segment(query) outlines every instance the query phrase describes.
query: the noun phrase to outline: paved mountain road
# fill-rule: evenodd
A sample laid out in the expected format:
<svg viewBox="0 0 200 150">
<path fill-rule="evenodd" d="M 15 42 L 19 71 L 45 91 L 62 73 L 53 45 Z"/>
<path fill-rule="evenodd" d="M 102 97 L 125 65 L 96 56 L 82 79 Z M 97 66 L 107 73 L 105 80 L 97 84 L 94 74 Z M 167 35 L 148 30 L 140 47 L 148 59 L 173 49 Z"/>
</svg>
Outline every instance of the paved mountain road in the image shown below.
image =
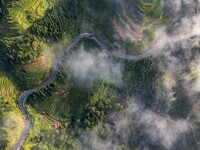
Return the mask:
<svg viewBox="0 0 200 150">
<path fill-rule="evenodd" d="M 66 53 L 70 50 L 76 46 L 81 39 L 86 38 L 92 39 L 102 48 L 106 51 L 109 55 L 121 58 L 123 59 L 136 60 L 142 59 L 147 57 L 153 54 L 157 50 L 155 49 L 151 49 L 149 50 L 145 53 L 141 55 L 129 55 L 115 52 L 109 47 L 105 44 L 99 38 L 94 35 L 87 33 L 81 33 L 81 34 L 77 36 L 73 42 L 61 53 L 55 62 L 51 75 L 48 80 L 41 85 L 33 89 L 25 91 L 20 97 L 18 101 L 18 105 L 25 119 L 25 124 L 22 135 L 21 136 L 17 143 L 13 146 L 11 150 L 19 150 L 22 145 L 25 139 L 29 132 L 30 122 L 30 117 L 26 108 L 25 107 L 25 103 L 27 99 L 27 97 L 33 93 L 33 92 L 41 90 L 44 87 L 50 84 L 55 78 L 56 77 L 58 68 L 60 63 L 63 59 Z"/>
</svg>

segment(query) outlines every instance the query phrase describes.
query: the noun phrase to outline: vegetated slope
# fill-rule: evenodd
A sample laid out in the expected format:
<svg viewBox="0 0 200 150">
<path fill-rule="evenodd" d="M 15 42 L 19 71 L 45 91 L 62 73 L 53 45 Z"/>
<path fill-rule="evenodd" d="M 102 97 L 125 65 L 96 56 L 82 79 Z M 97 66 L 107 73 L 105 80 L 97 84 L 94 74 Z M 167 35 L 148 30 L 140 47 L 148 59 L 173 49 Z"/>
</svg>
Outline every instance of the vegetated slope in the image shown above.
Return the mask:
<svg viewBox="0 0 200 150">
<path fill-rule="evenodd" d="M 78 31 L 78 16 L 81 12 L 82 2 L 69 0 L 67 1 L 52 0 L 42 1 L 18 0 L 6 1 L 2 0 L 0 3 L 0 71 L 5 72 L 1 77 L 1 91 L 0 99 L 1 105 L 0 116 L 1 120 L 0 122 L 1 126 L 0 133 L 1 131 L 0 140 L 1 142 L 0 147 L 3 148 L 9 149 L 16 143 L 20 136 L 24 125 L 23 118 L 17 105 L 17 101 L 21 92 L 27 90 L 40 84 L 49 76 L 51 65 L 54 59 L 52 55 L 53 43 L 60 41 L 65 37 L 65 45 L 72 40 Z"/>
<path fill-rule="evenodd" d="M 61 127 L 57 129 L 51 130 L 45 129 L 45 132 L 32 135 L 28 136 L 25 142 L 24 147 L 28 145 L 35 145 L 34 148 L 42 148 L 44 145 L 38 145 L 38 141 L 33 139 L 40 139 L 40 143 L 44 143 L 47 139 L 52 141 L 45 143 L 45 147 L 46 146 L 57 149 L 70 149 L 68 148 L 77 149 L 77 144 L 75 140 L 84 130 L 92 130 L 99 123 L 107 120 L 106 115 L 114 110 L 119 110 L 123 107 L 119 102 L 117 96 L 117 92 L 115 88 L 109 85 L 104 84 L 102 81 L 97 81 L 93 87 L 89 88 L 84 87 L 76 83 L 73 78 L 66 78 L 66 74 L 60 73 L 56 80 L 46 88 L 39 92 L 33 95 L 28 99 L 28 103 L 39 113 L 43 114 L 61 122 Z M 40 126 L 30 130 L 39 130 Z M 68 139 L 66 142 L 66 134 Z M 59 142 L 61 144 L 55 144 Z M 48 135 L 51 134 L 51 137 Z"/>
<path fill-rule="evenodd" d="M 54 42 L 60 40 L 64 37 L 69 39 L 73 38 L 77 34 L 78 28 L 77 29 L 78 23 L 78 17 L 81 12 L 82 2 L 78 1 L 73 1 L 69 0 L 67 1 L 59 1 L 53 6 L 45 12 L 44 16 L 37 20 L 32 23 L 23 33 L 19 35 L 17 34 L 12 36 L 6 37 L 0 33 L 1 35 L 0 42 L 1 50 L 0 61 L 5 62 L 12 65 L 17 64 L 23 64 L 28 61 L 36 59 L 41 53 L 45 49 L 45 45 L 49 42 Z M 9 14 L 4 13 L 1 20 L 5 19 Z M 14 32 L 11 30 L 6 31 L 6 35 Z M 23 7 L 26 7 L 24 3 Z M 16 1 L 19 2 L 21 1 Z"/>
<path fill-rule="evenodd" d="M 163 85 L 165 81 L 161 78 L 166 72 L 158 69 L 161 62 L 168 60 L 164 59 L 160 60 L 153 57 L 138 61 L 134 61 L 126 60 L 125 61 L 117 60 L 124 64 L 125 66 L 123 74 L 126 87 L 120 88 L 110 85 L 99 80 L 96 81 L 93 87 L 89 88 L 82 86 L 71 76 L 69 71 L 63 71 L 61 67 L 56 80 L 49 86 L 31 96 L 28 100 L 29 106 L 36 110 L 38 116 L 37 116 L 33 116 L 33 120 L 38 125 L 33 129 L 31 129 L 31 133 L 34 131 L 39 131 L 38 133 L 29 135 L 24 145 L 24 148 L 28 146 L 36 148 L 42 148 L 51 147 L 57 149 L 77 149 L 77 146 L 85 146 L 90 150 L 89 146 L 79 143 L 85 134 L 90 133 L 94 134 L 99 143 L 108 140 L 114 142 L 117 140 L 119 148 L 134 149 L 144 143 L 150 147 L 150 149 L 166 149 L 161 143 L 153 141 L 142 129 L 147 127 L 134 125 L 138 123 L 132 118 L 127 117 L 131 114 L 129 107 L 131 108 L 129 98 L 134 95 L 138 103 L 142 103 L 146 112 L 146 108 L 150 113 L 158 112 L 158 116 L 168 114 L 173 119 L 183 119 L 188 117 L 191 107 L 189 100 L 186 94 L 181 94 L 184 89 L 181 85 L 176 85 L 173 90 L 175 93 L 174 97 L 177 99 L 171 107 L 167 106 L 165 99 L 167 97 L 157 97 L 158 91 L 162 89 L 165 93 Z M 61 124 L 60 128 L 54 129 L 42 126 L 38 121 L 38 117 L 43 115 L 46 115 L 53 119 L 58 120 Z M 192 145 L 192 149 L 195 149 L 194 141 L 194 135 L 189 132 L 183 134 L 187 137 L 187 140 L 181 138 L 180 142 L 187 142 L 186 147 Z M 111 118 L 113 117 L 120 118 L 121 113 L 125 113 L 125 120 L 121 119 L 121 122 L 117 122 Z M 131 120 L 127 126 L 124 126 L 127 118 Z M 125 141 L 121 137 L 125 134 L 128 141 L 124 142 Z M 126 135 L 126 129 L 128 129 L 132 132 Z M 185 57 L 181 54 L 178 54 L 179 57 Z M 176 147 L 182 147 L 179 143 Z M 116 130 L 115 128 L 116 123 L 118 128 Z M 90 41 L 86 41 L 88 46 Z M 122 131 L 118 127 L 122 126 Z M 43 128 L 43 132 L 39 129 Z M 87 137 L 91 140 L 92 137 Z M 52 125 L 47 121 L 45 122 Z M 137 115 L 135 112 L 133 115 Z M 119 132 L 116 136 L 116 132 Z M 40 145 L 37 143 L 43 143 Z"/>
<path fill-rule="evenodd" d="M 80 13 L 83 6 L 82 2 L 78 1 L 70 1 L 72 0 L 64 1 L 55 1 L 51 0 L 48 4 L 50 9 L 47 10 L 42 18 L 35 20 L 19 37 L 18 35 L 6 37 L 3 34 L 0 38 L 0 46 L 1 50 L 0 57 L 0 64 L 2 64 L 7 68 L 12 68 L 13 75 L 20 81 L 22 81 L 18 84 L 22 87 L 29 88 L 34 86 L 42 82 L 48 76 L 50 65 L 48 69 L 40 69 L 36 67 L 32 69 L 26 66 L 34 64 L 37 62 L 41 63 L 41 57 L 46 57 L 43 59 L 47 59 L 51 58 L 48 63 L 51 64 L 50 62 L 54 59 L 50 53 L 58 53 L 57 49 L 53 52 L 53 45 L 54 43 L 64 39 L 65 41 L 65 45 L 75 37 L 78 31 L 78 22 Z M 14 3 L 13 6 L 16 3 L 20 3 L 21 9 L 27 4 L 23 1 L 9 1 L 6 3 L 3 1 L 1 1 L 1 6 L 2 10 L 6 9 L 9 5 L 8 4 Z M 22 78 L 28 79 L 26 81 L 31 86 L 23 86 Z M 7 11 L 2 11 L 3 14 L 1 20 L 6 19 L 7 15 Z M 14 32 L 11 30 L 6 31 L 7 35 Z M 51 55 L 44 55 L 48 53 Z M 41 66 L 41 68 L 44 68 L 45 66 Z M 23 69 L 27 67 L 29 69 Z M 40 64 L 45 65 L 45 63 Z M 33 80 L 31 79 L 36 78 Z"/>
<path fill-rule="evenodd" d="M 157 58 L 151 57 L 136 62 L 128 60 L 123 61 L 116 59 L 124 64 L 123 79 L 125 82 L 125 87 L 121 88 L 105 83 L 101 80 L 97 79 L 92 87 L 88 88 L 77 83 L 77 80 L 61 69 L 55 81 L 47 87 L 31 96 L 28 100 L 29 101 L 28 110 L 32 117 L 32 127 L 23 147 L 25 149 L 77 149 L 79 143 L 85 132 L 94 133 L 97 137 L 98 142 L 109 140 L 110 143 L 117 143 L 121 149 L 133 149 L 142 145 L 151 149 L 166 149 L 162 142 L 162 138 L 165 138 L 165 135 L 158 139 L 149 137 L 149 132 L 144 130 L 153 125 L 159 125 L 153 121 L 160 121 L 169 126 L 177 120 L 186 118 L 190 115 L 197 118 L 199 113 L 190 114 L 192 107 L 187 92 L 184 88 L 181 80 L 182 76 L 177 76 L 178 84 L 173 86 L 172 91 L 176 100 L 169 107 L 165 99 L 164 82 L 162 78 L 163 74 L 163 70 L 159 70 L 160 61 Z M 101 0 L 99 1 L 86 1 L 90 9 L 86 9 L 82 31 L 90 31 L 98 34 L 109 43 L 113 44 L 115 40 L 124 43 L 123 47 L 134 50 L 134 47 L 144 49 L 145 44 L 152 44 L 153 38 L 153 30 L 155 26 L 163 22 L 163 16 L 160 10 L 160 2 L 157 0 L 128 1 L 119 5 L 111 5 L 110 1 Z M 70 40 L 78 33 L 81 10 L 84 5 L 78 1 L 61 1 L 45 13 L 44 17 L 31 24 L 30 26 L 22 36 L 2 38 L 1 41 L 3 52 L 1 59 L 2 62 L 10 62 L 10 65 L 23 64 L 38 57 L 43 48 L 46 43 L 58 41 L 67 36 Z M 144 125 L 139 124 L 129 116 L 129 98 L 134 95 L 138 102 L 144 105 L 143 109 L 132 113 L 141 115 L 143 110 L 148 112 L 147 117 L 153 114 L 153 119 L 146 118 Z M 6 125 L 7 129 L 3 128 L 0 131 L 0 141 L 1 143 L 0 148 L 5 148 L 6 143 L 13 144 L 11 137 L 13 130 L 7 130 L 11 123 Z M 184 133 L 179 142 L 186 143 L 186 147 L 193 149 L 197 149 L 194 137 L 199 136 L 188 133 Z M 31 69 L 37 61 L 33 62 L 23 67 L 19 66 L 27 75 L 22 77 L 31 77 L 32 79 L 39 74 L 39 66 L 36 71 Z M 62 124 L 58 128 L 54 128 L 48 119 L 44 119 L 45 116 Z M 112 119 L 112 114 L 118 118 L 123 110 L 125 114 L 120 123 Z M 182 57 L 184 61 L 189 58 L 179 53 L 181 51 L 177 49 L 177 54 L 172 54 L 174 58 Z M 2 81 L 3 89 L 7 88 L 10 82 L 6 80 L 7 84 Z M 9 120 L 13 117 L 18 119 L 14 114 L 4 119 Z M 116 128 L 116 124 L 122 127 L 122 131 Z M 163 127 L 152 131 L 164 131 Z M 177 150 L 184 144 L 176 144 Z M 167 132 L 164 132 L 169 140 L 167 135 L 171 128 L 167 128 Z M 117 130 L 118 134 L 113 134 L 112 130 Z M 10 76 L 6 74 L 6 78 L 13 80 Z M 39 41 L 43 41 L 40 46 L 37 45 Z M 169 63 L 163 58 L 161 62 Z M 1 114 L 0 117 L 3 121 L 4 114 Z M 29 82 L 33 87 L 35 82 Z M 94 136 L 88 138 L 89 140 L 94 139 Z M 17 43 L 17 47 L 13 46 L 13 43 Z M 19 87 L 23 86 L 23 81 L 20 81 L 21 85 Z M 4 109 L 8 105 L 2 104 Z M 131 120 L 126 127 L 127 120 Z M 13 79 L 20 79 L 20 74 L 19 76 Z M 114 32 L 117 37 L 112 37 Z M 144 43 L 138 43 L 141 39 Z M 148 120 L 151 124 L 145 124 Z M 147 39 L 142 38 L 142 36 L 147 37 Z M 30 47 L 36 51 L 28 49 Z M 37 79 L 37 83 L 42 83 Z M 184 66 L 188 65 L 182 62 Z M 182 138 L 186 136 L 187 140 Z M 131 11 L 133 15 L 129 15 Z M 29 41 L 37 41 L 35 43 Z M 42 48 L 38 51 L 38 47 Z M 164 90 L 159 93 L 159 90 Z M 102 126 L 99 131 L 99 126 Z M 128 131 L 129 134 L 125 135 Z"/>
<path fill-rule="evenodd" d="M 17 89 L 13 79 L 9 74 L 1 71 L 0 74 L 0 133 L 1 131 L 0 140 L 0 148 L 3 149 L 10 149 L 20 136 L 23 129 L 24 123 L 23 119 L 20 112 L 17 108 L 17 106 L 15 102 L 17 98 L 19 95 L 18 89 Z M 9 140 L 9 144 L 8 142 Z"/>
<path fill-rule="evenodd" d="M 141 93 L 139 98 L 145 103 L 146 107 L 152 107 L 154 102 L 155 94 L 155 79 L 159 74 L 157 70 L 156 60 L 152 58 L 137 62 L 129 61 L 122 62 L 126 65 L 124 72 L 124 80 L 126 81 L 127 87 L 119 88 L 104 82 L 103 80 L 95 80 L 93 86 L 89 88 L 81 84 L 70 74 L 70 70 L 66 71 L 66 67 L 60 69 L 56 81 L 55 81 L 47 87 L 40 91 L 34 94 L 29 97 L 28 102 L 39 114 L 48 116 L 52 118 L 61 122 L 61 128 L 55 130 L 57 131 L 52 131 L 52 129 L 46 129 L 42 134 L 35 134 L 28 136 L 28 137 L 23 147 L 30 145 L 39 145 L 34 147 L 41 148 L 43 146 L 37 144 L 39 140 L 32 140 L 40 138 L 40 142 L 44 143 L 47 139 L 52 141 L 44 144 L 57 149 L 62 148 L 66 149 L 71 147 L 75 149 L 77 145 L 76 140 L 81 136 L 84 131 L 93 131 L 97 132 L 97 128 L 99 124 L 106 124 L 112 126 L 113 122 L 111 118 L 111 121 L 108 116 L 111 114 L 121 112 L 126 107 L 126 98 L 135 94 Z M 131 148 L 137 147 L 137 146 L 126 143 L 121 142 L 121 147 Z M 95 44 L 87 40 L 86 39 L 87 51 L 91 44 L 93 49 Z M 70 142 L 63 142 L 64 138 L 62 137 L 67 134 Z M 39 130 L 41 125 L 34 128 L 33 130 Z M 103 135 L 98 135 L 101 140 L 101 136 L 107 136 L 105 132 Z M 51 138 L 46 134 L 51 131 Z M 55 145 L 58 141 L 63 144 Z M 83 81 L 83 83 L 87 83 L 87 81 Z M 101 75 L 105 74 L 102 71 Z"/>
</svg>

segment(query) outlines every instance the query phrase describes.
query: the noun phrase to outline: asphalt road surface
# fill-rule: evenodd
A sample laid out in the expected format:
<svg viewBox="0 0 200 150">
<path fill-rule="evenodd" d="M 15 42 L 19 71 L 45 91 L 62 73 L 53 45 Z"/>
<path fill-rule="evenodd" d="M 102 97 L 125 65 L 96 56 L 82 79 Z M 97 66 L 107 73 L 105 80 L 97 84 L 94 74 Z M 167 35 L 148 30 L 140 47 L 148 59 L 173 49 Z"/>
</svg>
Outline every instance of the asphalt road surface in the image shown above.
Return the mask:
<svg viewBox="0 0 200 150">
<path fill-rule="evenodd" d="M 28 112 L 26 108 L 25 107 L 25 103 L 27 99 L 27 97 L 33 93 L 33 92 L 41 90 L 44 87 L 50 84 L 55 78 L 56 77 L 58 68 L 60 63 L 63 59 L 66 53 L 70 50 L 76 46 L 81 39 L 86 38 L 92 39 L 106 52 L 110 55 L 124 59 L 135 60 L 143 59 L 150 56 L 155 53 L 156 49 L 151 49 L 146 52 L 146 53 L 139 55 L 131 55 L 120 53 L 113 51 L 110 47 L 103 43 L 101 39 L 100 39 L 94 35 L 87 33 L 81 33 L 81 34 L 77 36 L 73 42 L 61 53 L 55 62 L 51 75 L 48 80 L 39 86 L 33 89 L 28 90 L 23 93 L 20 97 L 18 101 L 18 105 L 25 119 L 25 124 L 22 135 L 21 136 L 17 143 L 13 146 L 11 150 L 19 150 L 22 145 L 25 139 L 29 132 L 30 124 L 30 117 Z"/>
</svg>

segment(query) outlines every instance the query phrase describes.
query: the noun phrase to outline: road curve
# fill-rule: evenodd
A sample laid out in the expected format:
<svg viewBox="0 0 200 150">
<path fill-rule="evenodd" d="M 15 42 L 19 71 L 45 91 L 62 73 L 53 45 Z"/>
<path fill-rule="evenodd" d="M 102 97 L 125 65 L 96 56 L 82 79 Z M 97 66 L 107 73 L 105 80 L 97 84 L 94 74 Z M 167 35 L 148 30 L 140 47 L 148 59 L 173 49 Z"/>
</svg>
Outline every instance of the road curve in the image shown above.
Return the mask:
<svg viewBox="0 0 200 150">
<path fill-rule="evenodd" d="M 76 37 L 71 43 L 59 56 L 55 62 L 52 72 L 48 80 L 39 86 L 33 89 L 28 90 L 23 93 L 20 97 L 18 101 L 18 105 L 25 119 L 25 124 L 22 135 L 21 136 L 17 143 L 13 146 L 11 150 L 19 150 L 22 145 L 25 139 L 28 134 L 30 125 L 30 117 L 26 108 L 25 107 L 25 103 L 27 99 L 27 97 L 33 93 L 33 92 L 41 90 L 44 87 L 50 84 L 55 78 L 57 74 L 57 70 L 60 63 L 64 57 L 67 52 L 71 49 L 75 47 L 81 39 L 86 38 L 93 39 L 99 46 L 105 50 L 109 55 L 121 58 L 123 59 L 136 60 L 142 59 L 147 57 L 153 54 L 157 50 L 155 49 L 151 49 L 146 52 L 146 53 L 139 55 L 131 55 L 114 52 L 112 49 L 102 42 L 103 41 L 96 36 L 92 34 L 86 33 L 82 33 Z"/>
</svg>

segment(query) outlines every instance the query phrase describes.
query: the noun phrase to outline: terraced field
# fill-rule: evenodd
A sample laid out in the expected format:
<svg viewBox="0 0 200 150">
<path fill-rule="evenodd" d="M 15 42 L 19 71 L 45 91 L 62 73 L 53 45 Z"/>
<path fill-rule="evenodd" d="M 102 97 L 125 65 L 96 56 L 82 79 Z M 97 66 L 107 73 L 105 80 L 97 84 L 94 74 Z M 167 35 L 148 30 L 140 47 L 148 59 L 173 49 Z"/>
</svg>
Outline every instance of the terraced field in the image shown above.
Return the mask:
<svg viewBox="0 0 200 150">
<path fill-rule="evenodd" d="M 24 30 L 31 26 L 31 24 L 35 22 L 37 20 L 43 17 L 45 13 L 45 12 L 49 6 L 47 1 L 45 0 L 21 0 L 12 3 L 12 7 L 8 8 L 8 15 L 6 19 L 9 24 L 11 28 L 12 27 Z"/>
<path fill-rule="evenodd" d="M 120 51 L 125 51 L 131 54 L 140 54 L 145 52 L 154 42 L 154 36 L 155 28 L 164 24 L 166 16 L 163 14 L 161 5 L 159 0 L 141 0 L 143 1 L 138 0 L 134 1 L 130 0 L 122 0 L 113 4 L 113 2 L 109 1 L 100 0 L 100 1 L 95 0 L 87 5 L 91 5 L 90 9 L 86 9 L 84 16 L 86 16 L 83 21 L 83 25 L 82 26 L 84 31 L 92 33 L 94 32 L 98 34 L 102 38 L 103 38 L 105 42 L 112 46 L 116 49 Z M 95 32 L 90 30 L 95 29 Z M 102 12 L 99 15 L 98 12 Z M 114 7 L 108 7 L 113 6 Z"/>
<path fill-rule="evenodd" d="M 162 24 L 164 20 L 160 5 L 160 0 L 149 1 L 145 1 L 145 0 L 141 1 L 137 0 L 139 1 L 124 3 L 123 1 L 119 4 L 121 4 L 121 12 L 120 12 L 116 15 L 115 15 L 112 23 L 114 28 L 116 32 L 119 36 L 125 43 L 129 43 L 129 49 L 131 49 L 135 51 L 134 49 L 138 49 L 138 48 L 144 51 L 151 45 L 154 39 L 154 28 L 157 26 Z M 138 11 L 141 16 L 141 19 L 137 18 L 137 16 L 133 17 L 132 13 L 128 10 L 130 3 L 132 3 L 132 5 L 135 5 L 135 9 Z M 141 52 L 142 51 L 138 52 L 141 53 Z"/>
</svg>

